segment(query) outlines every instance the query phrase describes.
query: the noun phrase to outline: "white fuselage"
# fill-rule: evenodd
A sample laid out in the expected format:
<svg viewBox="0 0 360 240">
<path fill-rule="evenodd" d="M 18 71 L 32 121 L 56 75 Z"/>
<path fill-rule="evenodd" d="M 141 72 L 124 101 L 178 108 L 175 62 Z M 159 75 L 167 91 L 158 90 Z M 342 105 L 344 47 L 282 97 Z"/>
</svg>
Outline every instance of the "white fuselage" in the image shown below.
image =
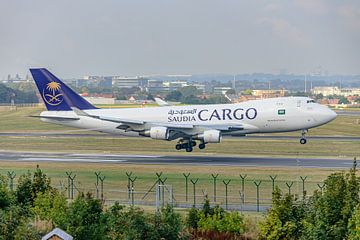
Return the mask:
<svg viewBox="0 0 360 240">
<path fill-rule="evenodd" d="M 148 123 L 155 123 L 160 126 L 169 124 L 173 125 L 193 125 L 194 127 L 182 131 L 188 134 L 199 134 L 208 129 L 215 129 L 227 126 L 241 127 L 241 130 L 228 132 L 224 131 L 222 135 L 242 135 L 252 133 L 261 133 L 284 132 L 308 129 L 316 127 L 327 123 L 335 118 L 336 114 L 327 107 L 316 103 L 309 98 L 303 97 L 286 97 L 282 98 L 276 98 L 250 101 L 233 104 L 197 105 L 156 107 L 117 109 L 104 109 L 84 110 L 87 114 L 101 116 L 142 121 Z M 78 121 L 62 121 L 45 118 L 41 118 L 44 121 L 74 127 L 111 133 L 126 135 L 139 135 L 135 132 L 127 132 L 117 128 L 121 124 L 114 122 L 97 119 L 87 116 L 78 116 L 74 111 L 46 111 L 41 113 L 41 116 L 78 117 Z"/>
</svg>

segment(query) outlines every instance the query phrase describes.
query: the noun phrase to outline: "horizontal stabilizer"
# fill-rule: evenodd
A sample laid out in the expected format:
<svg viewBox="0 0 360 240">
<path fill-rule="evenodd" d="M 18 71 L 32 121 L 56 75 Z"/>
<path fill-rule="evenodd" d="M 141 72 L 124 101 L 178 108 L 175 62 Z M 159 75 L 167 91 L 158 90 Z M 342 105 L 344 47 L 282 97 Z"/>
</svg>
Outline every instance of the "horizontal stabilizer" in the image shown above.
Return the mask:
<svg viewBox="0 0 360 240">
<path fill-rule="evenodd" d="M 80 118 L 72 117 L 68 117 L 52 116 L 31 116 L 29 117 L 42 118 L 56 120 L 61 121 L 65 121 L 80 120 Z"/>
</svg>

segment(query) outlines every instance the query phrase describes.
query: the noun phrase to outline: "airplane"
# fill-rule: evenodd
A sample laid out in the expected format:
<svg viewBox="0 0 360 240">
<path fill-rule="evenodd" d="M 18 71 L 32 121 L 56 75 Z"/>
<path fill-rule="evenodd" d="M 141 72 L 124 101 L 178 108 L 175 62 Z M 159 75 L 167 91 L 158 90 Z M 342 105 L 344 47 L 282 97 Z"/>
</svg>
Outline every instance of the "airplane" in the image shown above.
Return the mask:
<svg viewBox="0 0 360 240">
<path fill-rule="evenodd" d="M 223 136 L 243 136 L 256 133 L 269 133 L 301 131 L 300 144 L 307 144 L 306 134 L 308 129 L 320 126 L 334 120 L 337 114 L 327 107 L 316 103 L 313 99 L 306 97 L 285 97 L 254 100 L 232 104 L 193 105 L 179 106 L 165 106 L 142 108 L 112 109 L 102 109 L 95 107 L 75 92 L 45 68 L 31 68 L 31 73 L 47 110 L 40 113 L 39 118 L 43 121 L 73 127 L 98 131 L 106 133 L 144 137 L 153 139 L 170 141 L 177 140 L 175 147 L 177 151 L 183 149 L 191 153 L 198 142 L 198 149 L 205 149 L 207 143 L 220 143 Z"/>
</svg>

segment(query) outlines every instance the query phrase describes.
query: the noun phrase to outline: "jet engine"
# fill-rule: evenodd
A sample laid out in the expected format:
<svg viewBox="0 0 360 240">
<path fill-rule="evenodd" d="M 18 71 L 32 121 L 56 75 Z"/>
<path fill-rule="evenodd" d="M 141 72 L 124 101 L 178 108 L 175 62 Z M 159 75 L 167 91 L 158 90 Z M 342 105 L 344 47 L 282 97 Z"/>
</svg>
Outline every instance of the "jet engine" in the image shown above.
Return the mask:
<svg viewBox="0 0 360 240">
<path fill-rule="evenodd" d="M 199 137 L 201 139 L 206 143 L 219 143 L 221 140 L 222 139 L 221 132 L 217 130 L 207 130 L 202 133 L 204 134 L 200 134 Z"/>
<path fill-rule="evenodd" d="M 152 139 L 167 140 L 169 139 L 169 131 L 167 127 L 151 127 L 150 130 L 150 136 Z"/>
</svg>

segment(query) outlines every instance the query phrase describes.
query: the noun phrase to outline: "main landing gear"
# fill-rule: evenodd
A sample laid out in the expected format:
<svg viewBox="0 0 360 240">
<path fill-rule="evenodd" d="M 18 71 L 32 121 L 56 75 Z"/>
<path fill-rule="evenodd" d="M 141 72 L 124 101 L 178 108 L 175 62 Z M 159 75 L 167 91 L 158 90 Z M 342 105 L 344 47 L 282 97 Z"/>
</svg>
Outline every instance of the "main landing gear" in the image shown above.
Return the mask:
<svg viewBox="0 0 360 240">
<path fill-rule="evenodd" d="M 307 143 L 306 134 L 308 131 L 309 130 L 306 129 L 302 130 L 301 139 L 300 140 L 300 144 L 306 144 Z"/>
<path fill-rule="evenodd" d="M 188 152 L 192 152 L 194 147 L 197 145 L 195 141 L 191 139 L 187 140 L 181 139 L 175 146 L 176 150 L 178 150 L 185 149 L 187 153 Z M 203 149 L 205 148 L 205 144 L 206 143 L 202 142 L 198 145 L 199 149 Z"/>
</svg>

